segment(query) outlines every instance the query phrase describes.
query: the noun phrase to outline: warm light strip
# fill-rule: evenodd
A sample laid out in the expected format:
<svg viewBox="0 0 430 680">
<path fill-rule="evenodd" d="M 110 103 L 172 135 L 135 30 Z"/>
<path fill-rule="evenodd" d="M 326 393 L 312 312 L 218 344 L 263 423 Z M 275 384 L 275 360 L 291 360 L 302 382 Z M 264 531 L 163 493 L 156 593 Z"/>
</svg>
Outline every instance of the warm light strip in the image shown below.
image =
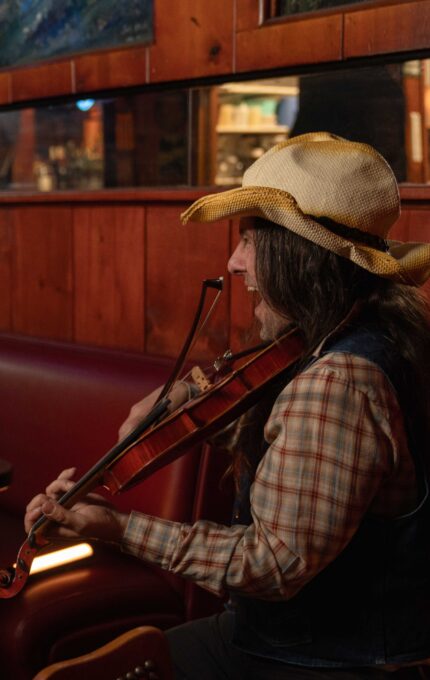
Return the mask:
<svg viewBox="0 0 430 680">
<path fill-rule="evenodd" d="M 87 543 L 83 543 L 35 557 L 30 568 L 30 574 L 33 574 L 60 566 L 89 557 L 93 554 L 93 548 Z"/>
<path fill-rule="evenodd" d="M 299 93 L 299 87 L 293 84 L 289 85 L 275 84 L 271 85 L 266 84 L 261 81 L 248 81 L 250 82 L 225 83 L 220 86 L 221 91 L 232 94 L 265 95 L 292 96 L 297 96 Z"/>
</svg>

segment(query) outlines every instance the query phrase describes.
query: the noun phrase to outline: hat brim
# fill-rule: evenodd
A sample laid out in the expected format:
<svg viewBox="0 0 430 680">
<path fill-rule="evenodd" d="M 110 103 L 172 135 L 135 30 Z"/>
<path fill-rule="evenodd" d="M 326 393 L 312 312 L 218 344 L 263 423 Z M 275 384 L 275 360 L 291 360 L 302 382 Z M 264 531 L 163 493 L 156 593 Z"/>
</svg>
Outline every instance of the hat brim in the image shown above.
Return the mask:
<svg viewBox="0 0 430 680">
<path fill-rule="evenodd" d="M 180 216 L 184 225 L 189 221 L 210 222 L 233 217 L 247 216 L 262 217 L 288 229 L 320 246 L 352 261 L 370 272 L 409 285 L 420 286 L 430 277 L 430 243 L 411 243 L 389 242 L 389 252 L 384 252 L 335 234 L 302 212 L 293 196 L 287 192 L 279 189 L 257 186 L 247 186 L 208 195 L 197 200 Z"/>
</svg>

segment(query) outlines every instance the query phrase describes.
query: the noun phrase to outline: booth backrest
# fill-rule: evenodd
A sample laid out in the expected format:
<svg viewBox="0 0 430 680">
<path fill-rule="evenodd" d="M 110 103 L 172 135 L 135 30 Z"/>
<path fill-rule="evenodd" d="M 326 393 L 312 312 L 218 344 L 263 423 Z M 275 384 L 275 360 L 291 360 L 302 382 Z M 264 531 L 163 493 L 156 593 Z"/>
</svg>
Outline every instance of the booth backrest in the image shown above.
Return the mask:
<svg viewBox="0 0 430 680">
<path fill-rule="evenodd" d="M 0 499 L 1 507 L 20 514 L 27 501 L 36 493 L 40 491 L 65 468 L 75 466 L 80 476 L 117 441 L 119 426 L 128 414 L 131 405 L 165 381 L 171 367 L 168 362 L 143 356 L 7 337 L 0 337 L 0 425 L 2 433 L 0 444 L 0 456 L 12 462 L 14 469 L 13 485 Z M 158 481 L 151 481 L 133 499 L 142 510 L 166 516 L 187 514 L 188 510 L 177 506 L 173 509 L 160 494 Z M 185 461 L 181 461 L 177 466 L 162 472 L 163 484 L 170 486 L 165 476 L 175 478 Z"/>
<path fill-rule="evenodd" d="M 0 457 L 9 461 L 13 467 L 12 485 L 0 494 L 0 568 L 11 567 L 25 538 L 22 520 L 26 505 L 33 496 L 42 491 L 65 468 L 76 467 L 79 478 L 117 442 L 118 430 L 133 404 L 165 382 L 171 370 L 171 362 L 141 355 L 3 335 L 0 339 Z M 1 680 L 27 680 L 48 663 L 85 653 L 137 625 L 154 625 L 163 629 L 220 609 L 223 603 L 193 584 L 113 549 L 95 544 L 94 556 L 86 562 L 31 576 L 22 591 L 13 598 L 3 600 L 0 619 Z M 125 511 L 133 509 L 180 522 L 191 522 L 202 517 L 215 521 L 229 521 L 232 498 L 220 490 L 219 482 L 227 463 L 225 456 L 206 443 L 194 448 L 129 491 L 112 498 L 113 503 Z"/>
<path fill-rule="evenodd" d="M 22 518 L 26 504 L 65 468 L 76 467 L 78 477 L 88 470 L 117 441 L 119 428 L 134 403 L 166 381 L 172 367 L 170 361 L 136 354 L 0 335 L 0 458 L 5 458 L 13 464 L 13 482 L 9 489 L 0 495 L 0 528 L 4 513 Z M 164 468 L 139 485 L 114 499 L 114 503 L 123 510 L 133 509 L 178 521 L 191 521 L 195 513 L 195 501 L 203 497 L 206 508 L 212 504 L 201 484 L 216 501 L 218 484 L 209 482 L 206 462 L 204 466 L 205 480 L 201 480 L 201 446 Z M 3 542 L 0 548 L 0 559 L 9 558 L 10 541 Z M 220 507 L 221 517 L 227 513 Z M 214 518 L 219 511 L 214 507 Z"/>
</svg>

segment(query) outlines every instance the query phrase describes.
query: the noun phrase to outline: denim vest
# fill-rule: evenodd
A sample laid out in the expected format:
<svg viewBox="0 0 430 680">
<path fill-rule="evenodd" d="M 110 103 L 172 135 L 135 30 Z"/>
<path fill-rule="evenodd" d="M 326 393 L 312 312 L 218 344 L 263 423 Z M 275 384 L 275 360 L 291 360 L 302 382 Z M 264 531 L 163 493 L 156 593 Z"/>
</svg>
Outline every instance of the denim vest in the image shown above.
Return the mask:
<svg viewBox="0 0 430 680">
<path fill-rule="evenodd" d="M 234 644 L 247 652 L 297 665 L 320 667 L 353 667 L 403 663 L 430 656 L 430 505 L 427 478 L 419 453 L 426 452 L 422 443 L 408 431 L 409 446 L 415 462 L 420 489 L 418 506 L 411 513 L 392 519 L 385 519 L 367 515 L 352 540 L 337 558 L 290 600 L 273 602 L 233 595 L 232 600 L 235 616 Z M 365 358 L 380 366 L 396 390 L 397 368 L 380 331 L 358 330 L 334 343 L 325 353 L 333 351 L 348 352 Z M 241 494 L 242 501 L 236 509 L 235 522 L 250 523 L 249 484 L 247 492 Z M 402 396 L 397 389 L 398 400 L 402 406 Z"/>
</svg>

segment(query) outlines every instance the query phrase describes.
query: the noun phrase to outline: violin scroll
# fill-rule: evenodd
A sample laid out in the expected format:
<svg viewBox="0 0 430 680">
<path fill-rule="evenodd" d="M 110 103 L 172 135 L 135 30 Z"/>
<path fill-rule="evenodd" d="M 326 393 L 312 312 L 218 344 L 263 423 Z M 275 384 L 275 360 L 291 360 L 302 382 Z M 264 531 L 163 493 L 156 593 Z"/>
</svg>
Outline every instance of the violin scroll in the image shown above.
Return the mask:
<svg viewBox="0 0 430 680">
<path fill-rule="evenodd" d="M 28 578 L 33 560 L 42 547 L 47 545 L 50 542 L 39 534 L 31 533 L 21 547 L 18 554 L 16 564 L 12 567 L 0 570 L 0 599 L 8 599 L 13 597 L 19 593 L 24 587 Z"/>
</svg>

